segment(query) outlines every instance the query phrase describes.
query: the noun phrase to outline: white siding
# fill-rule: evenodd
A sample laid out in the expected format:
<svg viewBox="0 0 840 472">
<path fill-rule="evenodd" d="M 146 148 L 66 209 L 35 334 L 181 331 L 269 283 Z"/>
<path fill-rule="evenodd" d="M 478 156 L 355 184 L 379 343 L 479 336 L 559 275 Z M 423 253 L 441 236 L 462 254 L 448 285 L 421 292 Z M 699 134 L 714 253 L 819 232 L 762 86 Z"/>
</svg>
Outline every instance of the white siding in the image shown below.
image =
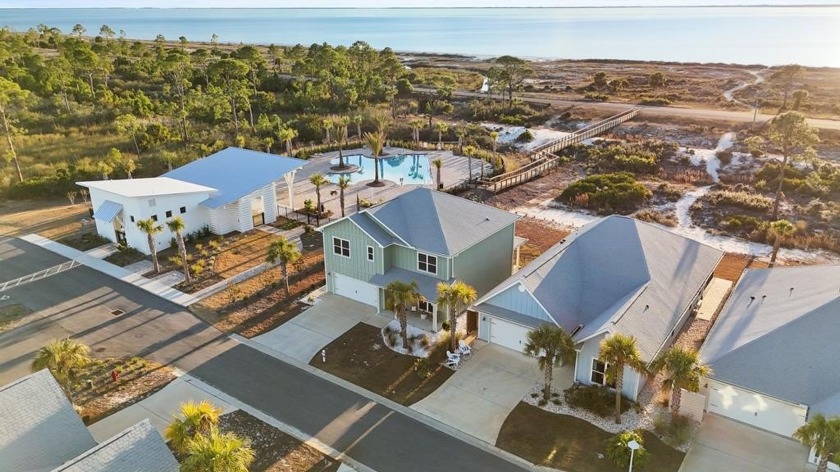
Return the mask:
<svg viewBox="0 0 840 472">
<path fill-rule="evenodd" d="M 271 223 L 277 220 L 277 216 L 276 184 L 272 183 L 271 185 L 267 186 L 263 189 L 263 198 L 265 209 L 265 223 Z"/>
<path fill-rule="evenodd" d="M 580 349 L 580 354 L 578 355 L 577 376 L 576 380 L 582 384 L 592 385 L 591 378 L 592 362 L 593 358 L 598 359 L 600 350 L 600 342 L 606 336 L 602 335 L 601 336 L 587 340 Z M 638 373 L 634 369 L 625 368 L 623 378 L 622 395 L 631 400 L 635 401 L 637 397 L 638 392 L 643 384 L 643 381 Z"/>
<path fill-rule="evenodd" d="M 239 217 L 238 216 L 238 202 L 233 203 L 216 209 L 209 210 L 210 216 L 210 229 L 214 234 L 223 235 L 238 230 Z"/>
<path fill-rule="evenodd" d="M 253 229 L 253 225 L 251 203 L 251 195 L 239 199 L 238 204 L 238 209 L 237 213 L 238 221 L 236 230 L 244 233 L 245 232 Z"/>
<path fill-rule="evenodd" d="M 198 204 L 209 197 L 209 193 L 184 194 L 134 198 L 125 197 L 98 189 L 90 189 L 91 202 L 94 209 L 98 208 L 104 200 L 110 200 L 122 205 L 123 209 L 118 216 L 123 222 L 127 245 L 136 249 L 145 254 L 149 254 L 147 235 L 138 229 L 136 225 L 137 221 L 149 218 L 156 214 L 158 223 L 163 227 L 163 231 L 155 236 L 155 243 L 158 250 L 167 248 L 173 235 L 165 224 L 168 219 L 166 215 L 167 210 L 171 212 L 172 217 L 179 216 L 185 221 L 185 234 L 197 231 L 209 224 L 209 212 Z M 97 232 L 102 236 L 112 241 L 116 241 L 116 237 L 113 223 L 108 223 L 96 220 Z M 156 202 L 154 206 L 149 205 L 151 198 Z M 185 207 L 186 213 L 179 212 L 181 207 Z"/>
</svg>

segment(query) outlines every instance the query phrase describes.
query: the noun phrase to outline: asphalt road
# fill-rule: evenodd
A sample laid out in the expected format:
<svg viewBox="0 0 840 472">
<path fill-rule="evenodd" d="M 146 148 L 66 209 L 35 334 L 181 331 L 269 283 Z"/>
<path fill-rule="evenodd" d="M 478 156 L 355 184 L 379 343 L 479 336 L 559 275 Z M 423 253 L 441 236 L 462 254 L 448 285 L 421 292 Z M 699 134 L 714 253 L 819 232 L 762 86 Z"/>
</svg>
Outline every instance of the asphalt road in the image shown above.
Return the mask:
<svg viewBox="0 0 840 472">
<path fill-rule="evenodd" d="M 14 238 L 0 237 L 0 284 L 26 275 L 52 267 L 68 260 L 59 255 L 49 251 L 41 251 L 33 252 L 29 251 L 33 246 L 31 243 Z"/>
<path fill-rule="evenodd" d="M 0 334 L 0 386 L 29 373 L 29 364 L 36 350 L 52 339 L 68 336 L 78 337 L 100 355 L 141 355 L 159 362 L 172 364 L 233 397 L 320 440 L 326 444 L 379 471 L 425 471 L 442 469 L 464 471 L 522 471 L 520 467 L 348 390 L 234 341 L 176 305 L 86 267 L 82 266 L 5 292 L 12 297 L 1 304 L 21 303 L 35 311 L 24 325 Z M 17 240 L 14 244 L 16 270 L 39 270 L 47 258 L 45 249 Z M 115 317 L 109 313 L 117 308 L 126 313 Z M 1 261 L 0 271 L 5 274 L 5 261 Z"/>
<path fill-rule="evenodd" d="M 705 120 L 715 120 L 735 122 L 753 122 L 753 111 L 734 111 L 690 108 L 651 106 L 645 106 L 640 115 L 691 118 Z M 606 113 L 616 114 L 639 106 L 635 104 L 565 100 L 529 97 L 518 95 L 514 96 L 524 102 L 549 104 L 561 107 L 580 106 L 602 110 Z M 840 121 L 834 120 L 808 118 L 808 122 L 811 126 L 822 129 L 840 130 Z M 486 98 L 486 93 L 457 91 L 452 94 L 457 97 L 470 98 Z M 774 115 L 758 114 L 757 121 L 766 121 L 772 119 Z M 435 93 L 434 89 L 415 88 L 415 91 L 423 93 Z"/>
</svg>

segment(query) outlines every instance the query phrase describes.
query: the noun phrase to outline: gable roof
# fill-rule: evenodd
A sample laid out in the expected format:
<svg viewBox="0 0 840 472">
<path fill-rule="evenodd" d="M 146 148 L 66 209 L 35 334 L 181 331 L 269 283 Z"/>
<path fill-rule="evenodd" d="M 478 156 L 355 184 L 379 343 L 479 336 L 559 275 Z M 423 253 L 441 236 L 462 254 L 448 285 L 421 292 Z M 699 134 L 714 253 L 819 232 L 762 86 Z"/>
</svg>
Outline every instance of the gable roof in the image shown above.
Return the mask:
<svg viewBox="0 0 840 472">
<path fill-rule="evenodd" d="M 723 254 L 719 250 L 670 232 L 663 228 L 626 217 L 614 215 L 590 223 L 577 233 L 551 248 L 478 301 L 475 308 L 492 313 L 495 307 L 517 311 L 517 302 L 501 295 L 507 288 L 518 284 L 523 288 L 516 297 L 533 297 L 555 322 L 569 332 L 577 331 L 575 339 L 578 343 L 598 334 L 619 332 L 634 336 L 643 359 L 650 361 L 670 337 L 671 332 L 710 276 Z"/>
<path fill-rule="evenodd" d="M 153 178 L 121 179 L 77 182 L 78 185 L 94 189 L 98 189 L 121 196 L 130 198 L 151 197 L 167 195 L 198 193 L 211 193 L 217 190 L 212 187 L 175 179 L 165 176 Z"/>
<path fill-rule="evenodd" d="M 212 155 L 196 160 L 163 175 L 167 177 L 210 187 L 216 188 L 219 192 L 200 204 L 209 208 L 218 208 L 233 202 L 280 179 L 286 174 L 305 165 L 306 161 L 289 157 L 238 148 L 229 147 Z"/>
<path fill-rule="evenodd" d="M 363 211 L 389 232 L 412 247 L 422 251 L 448 256 L 453 256 L 515 222 L 520 217 L 506 211 L 442 192 L 420 187 L 399 196 L 385 203 Z"/>
<path fill-rule="evenodd" d="M 130 470 L 141 470 L 145 472 L 175 472 L 179 471 L 179 465 L 161 436 L 154 428 L 147 418 L 139 423 L 105 441 L 96 447 L 80 455 L 57 468 L 52 472 L 122 472 Z"/>
<path fill-rule="evenodd" d="M 359 227 L 363 231 L 376 241 L 380 246 L 385 247 L 390 245 L 398 241 L 398 239 L 378 223 L 366 212 L 360 212 L 349 216 L 348 219 Z"/>
<path fill-rule="evenodd" d="M 710 377 L 796 404 L 808 405 L 811 410 L 829 415 L 840 414 L 840 367 L 834 354 L 840 334 L 840 266 L 811 266 L 767 269 L 748 269 L 741 278 L 709 334 L 700 352 L 701 358 L 714 370 Z"/>
<path fill-rule="evenodd" d="M 44 369 L 15 381 L 0 388 L 0 471 L 34 470 L 49 470 L 95 446 L 96 443 L 58 384 L 48 370 Z"/>
</svg>

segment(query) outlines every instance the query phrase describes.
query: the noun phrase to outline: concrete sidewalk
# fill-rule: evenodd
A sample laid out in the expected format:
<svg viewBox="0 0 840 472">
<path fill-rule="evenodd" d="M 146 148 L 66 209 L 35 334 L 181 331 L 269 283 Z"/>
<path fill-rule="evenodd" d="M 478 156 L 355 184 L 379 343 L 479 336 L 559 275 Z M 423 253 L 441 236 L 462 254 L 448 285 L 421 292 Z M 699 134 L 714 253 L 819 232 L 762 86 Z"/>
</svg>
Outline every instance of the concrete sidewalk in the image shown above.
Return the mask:
<svg viewBox="0 0 840 472">
<path fill-rule="evenodd" d="M 183 307 L 189 306 L 197 301 L 193 295 L 187 294 L 153 280 L 148 279 L 105 261 L 80 251 L 36 234 L 30 234 L 20 237 L 20 239 L 36 245 L 67 258 L 78 262 L 93 269 L 142 289 Z"/>
</svg>

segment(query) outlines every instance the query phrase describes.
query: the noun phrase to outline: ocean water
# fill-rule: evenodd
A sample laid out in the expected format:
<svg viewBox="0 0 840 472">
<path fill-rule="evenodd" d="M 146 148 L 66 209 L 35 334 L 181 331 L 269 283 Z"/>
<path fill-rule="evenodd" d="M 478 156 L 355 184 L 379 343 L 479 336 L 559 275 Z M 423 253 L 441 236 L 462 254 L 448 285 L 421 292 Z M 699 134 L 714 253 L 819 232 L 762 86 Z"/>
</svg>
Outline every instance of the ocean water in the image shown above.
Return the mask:
<svg viewBox="0 0 840 472">
<path fill-rule="evenodd" d="M 94 35 L 104 23 L 116 31 L 124 30 L 128 38 L 152 39 L 160 33 L 170 40 L 182 36 L 195 41 L 207 41 L 216 33 L 220 42 L 294 45 L 320 43 L 348 45 L 361 39 L 378 48 L 388 47 L 401 52 L 429 52 L 463 54 L 486 57 L 508 54 L 529 58 L 610 59 L 737 63 L 774 65 L 792 63 L 814 66 L 840 67 L 840 6 L 798 7 L 714 7 L 548 8 L 378 9 L 0 9 L 0 23 L 21 32 L 42 23 L 69 32 L 75 23 L 82 23 Z"/>
</svg>

